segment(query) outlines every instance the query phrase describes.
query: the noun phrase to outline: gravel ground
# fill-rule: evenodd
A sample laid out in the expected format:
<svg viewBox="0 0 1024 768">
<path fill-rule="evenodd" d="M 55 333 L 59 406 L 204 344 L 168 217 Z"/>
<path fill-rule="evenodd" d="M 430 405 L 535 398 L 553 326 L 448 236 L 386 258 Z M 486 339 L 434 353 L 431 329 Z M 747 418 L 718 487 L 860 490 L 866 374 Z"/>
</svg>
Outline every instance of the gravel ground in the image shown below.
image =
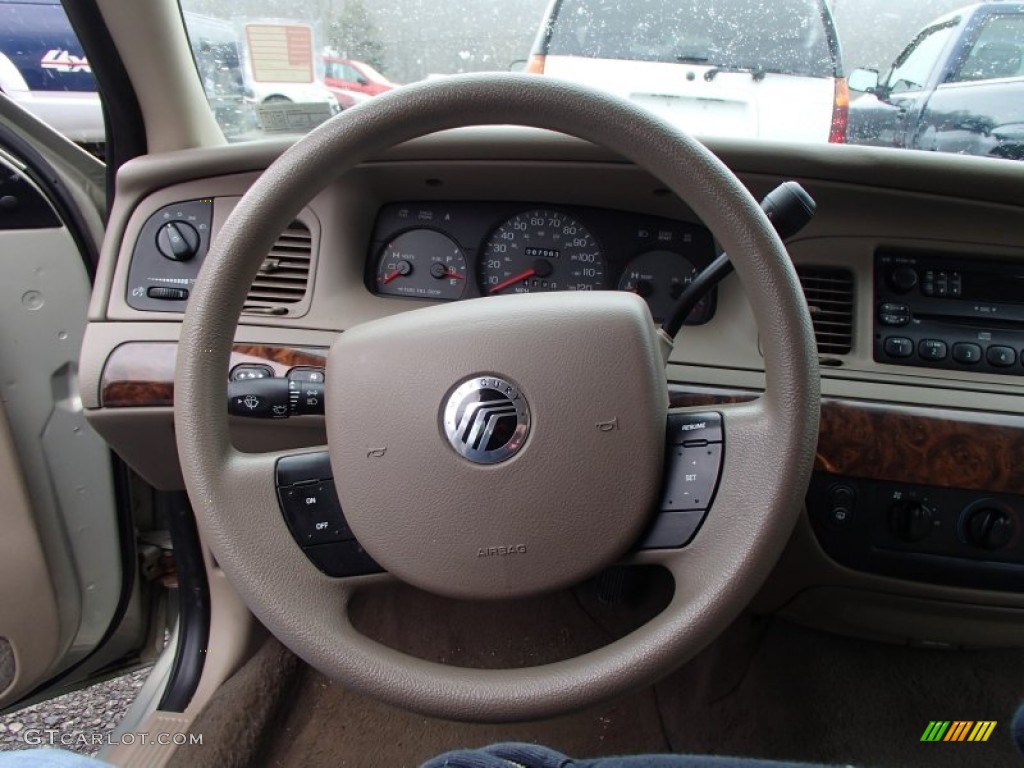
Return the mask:
<svg viewBox="0 0 1024 768">
<path fill-rule="evenodd" d="M 95 755 L 103 745 L 108 734 L 117 726 L 148 676 L 151 668 L 147 667 L 136 671 L 54 699 L 23 708 L 0 717 L 0 751 L 6 751 L 51 746 L 88 755 Z"/>
</svg>

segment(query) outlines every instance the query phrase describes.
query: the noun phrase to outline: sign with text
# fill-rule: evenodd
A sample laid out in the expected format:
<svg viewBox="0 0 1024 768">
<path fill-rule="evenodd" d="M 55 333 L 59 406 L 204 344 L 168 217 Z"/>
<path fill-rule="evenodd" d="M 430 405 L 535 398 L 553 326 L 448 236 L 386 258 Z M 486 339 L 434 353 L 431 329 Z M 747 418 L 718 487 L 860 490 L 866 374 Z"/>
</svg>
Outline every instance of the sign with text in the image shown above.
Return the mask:
<svg viewBox="0 0 1024 768">
<path fill-rule="evenodd" d="M 256 82 L 305 83 L 314 82 L 314 69 L 312 28 L 303 24 L 246 24 L 245 31 L 253 77 Z"/>
</svg>

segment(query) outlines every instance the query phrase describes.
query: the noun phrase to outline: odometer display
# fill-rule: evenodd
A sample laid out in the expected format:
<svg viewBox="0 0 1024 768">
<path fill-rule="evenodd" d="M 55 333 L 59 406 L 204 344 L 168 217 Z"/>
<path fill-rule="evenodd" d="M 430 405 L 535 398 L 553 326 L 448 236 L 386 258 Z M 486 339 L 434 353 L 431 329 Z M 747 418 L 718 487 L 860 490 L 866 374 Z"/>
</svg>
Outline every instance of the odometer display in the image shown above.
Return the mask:
<svg viewBox="0 0 1024 768">
<path fill-rule="evenodd" d="M 597 290 L 605 288 L 605 268 L 604 257 L 589 230 L 572 217 L 556 210 L 534 209 L 519 214 L 502 223 L 489 238 L 482 252 L 478 271 L 482 292 L 486 295 L 568 290 Z"/>
</svg>

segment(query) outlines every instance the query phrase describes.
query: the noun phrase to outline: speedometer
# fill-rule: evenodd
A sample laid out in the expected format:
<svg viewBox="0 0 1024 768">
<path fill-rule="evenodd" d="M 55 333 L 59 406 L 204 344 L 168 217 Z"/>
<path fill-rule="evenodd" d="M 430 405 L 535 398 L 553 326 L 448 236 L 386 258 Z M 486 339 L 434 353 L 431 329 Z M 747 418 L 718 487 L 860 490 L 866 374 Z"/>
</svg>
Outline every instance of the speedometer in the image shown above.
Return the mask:
<svg viewBox="0 0 1024 768">
<path fill-rule="evenodd" d="M 604 257 L 589 230 L 572 217 L 556 210 L 535 209 L 523 212 L 507 220 L 496 229 L 486 243 L 478 269 L 482 292 L 487 295 L 567 290 L 597 290 L 605 287 L 605 270 Z"/>
</svg>

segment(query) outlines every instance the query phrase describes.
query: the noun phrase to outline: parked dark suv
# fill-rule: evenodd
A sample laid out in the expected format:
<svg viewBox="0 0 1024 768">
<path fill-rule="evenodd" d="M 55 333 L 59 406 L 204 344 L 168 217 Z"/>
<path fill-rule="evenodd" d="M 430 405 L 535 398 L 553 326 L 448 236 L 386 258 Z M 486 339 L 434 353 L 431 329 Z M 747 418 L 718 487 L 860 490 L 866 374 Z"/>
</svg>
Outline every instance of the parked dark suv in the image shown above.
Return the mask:
<svg viewBox="0 0 1024 768">
<path fill-rule="evenodd" d="M 991 2 L 966 7 L 935 20 L 925 27 L 897 58 L 883 81 L 874 70 L 854 70 L 849 79 L 850 90 L 866 92 L 850 106 L 848 139 L 850 143 L 918 149 L 1020 159 L 1024 158 L 1024 2 Z"/>
</svg>

